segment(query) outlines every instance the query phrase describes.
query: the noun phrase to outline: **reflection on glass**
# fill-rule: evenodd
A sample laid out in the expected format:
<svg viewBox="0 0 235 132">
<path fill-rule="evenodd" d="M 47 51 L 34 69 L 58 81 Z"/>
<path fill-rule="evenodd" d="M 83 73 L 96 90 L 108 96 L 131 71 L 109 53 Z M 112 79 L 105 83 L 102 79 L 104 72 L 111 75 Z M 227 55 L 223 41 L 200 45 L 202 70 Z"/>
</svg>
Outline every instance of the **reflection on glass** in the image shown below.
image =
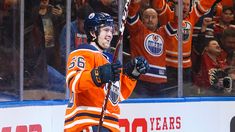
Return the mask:
<svg viewBox="0 0 235 132">
<path fill-rule="evenodd" d="M 178 53 L 178 24 L 177 7 L 179 6 L 176 0 L 152 0 L 152 4 L 147 0 L 141 0 L 140 3 L 132 3 L 129 10 L 129 16 L 123 40 L 124 53 L 123 64 L 132 58 L 140 55 L 145 57 L 149 62 L 151 67 L 149 71 L 146 75 L 141 76 L 131 97 L 133 98 L 148 97 L 177 97 L 178 81 L 178 56 L 182 54 L 183 72 L 183 80 L 184 96 L 235 96 L 235 74 L 234 70 L 235 30 L 234 9 L 224 2 L 216 3 L 204 0 L 200 0 L 200 3 L 196 0 L 191 3 L 191 0 L 183 0 L 183 5 L 181 5 L 183 10 L 182 35 L 182 53 Z M 52 99 L 63 99 L 65 90 L 66 40 L 66 22 L 65 18 L 66 12 L 66 1 L 60 0 L 39 0 L 37 1 L 25 1 L 24 36 L 24 99 L 35 99 L 39 100 Z M 20 14 L 19 0 L 4 0 L 0 2 L 0 67 L 0 101 L 15 100 L 19 100 L 19 52 L 20 38 L 19 26 Z M 71 13 L 71 38 L 70 50 L 75 50 L 78 45 L 82 43 L 86 43 L 87 39 L 83 29 L 84 18 L 92 11 L 102 11 L 107 12 L 114 16 L 115 20 L 115 32 L 118 31 L 117 21 L 118 15 L 117 1 L 102 3 L 99 1 L 73 1 Z M 115 49 L 116 41 L 118 37 L 118 33 L 116 32 L 112 43 L 112 49 Z"/>
<path fill-rule="evenodd" d="M 231 33 L 235 30 L 233 23 L 234 19 L 233 8 L 224 6 L 223 3 L 214 2 L 203 2 L 204 0 L 199 1 L 182 0 L 183 4 L 179 5 L 177 1 L 173 0 L 168 1 L 162 0 L 153 0 L 150 7 L 147 6 L 138 1 L 130 6 L 128 31 L 130 35 L 130 52 L 131 56 L 141 55 L 145 56 L 151 65 L 151 68 L 147 75 L 142 79 L 137 82 L 137 86 L 132 97 L 177 97 L 178 79 L 178 73 L 179 55 L 182 55 L 183 71 L 183 92 L 184 96 L 234 96 L 233 87 L 233 69 L 230 62 L 233 58 L 234 45 L 226 46 L 227 36 L 234 36 L 229 38 L 231 43 L 232 40 L 235 35 Z M 156 70 L 156 68 L 160 69 L 159 64 L 163 64 L 162 67 L 164 67 L 164 62 L 166 68 L 167 82 L 160 87 L 156 80 L 151 84 L 152 79 L 146 76 L 159 77 L 160 70 Z M 178 52 L 178 44 L 179 40 L 178 31 L 178 6 L 182 6 L 183 12 L 182 30 L 180 30 L 182 34 L 182 53 Z M 159 61 L 160 55 L 156 55 L 160 44 L 164 45 L 163 54 L 165 51 L 165 61 Z M 152 15 L 156 12 L 154 10 L 150 13 L 152 6 L 158 14 L 157 18 Z M 152 30 L 151 25 L 159 28 L 157 30 Z M 231 31 L 226 31 L 227 29 L 231 29 Z M 161 36 L 159 37 L 151 37 L 153 36 Z M 215 67 L 216 71 L 212 71 Z"/>
<path fill-rule="evenodd" d="M 62 1 L 58 1 L 40 0 L 39 4 L 37 1 L 26 2 L 25 17 L 25 34 L 24 48 L 25 46 L 24 55 L 24 100 L 31 99 L 41 100 L 54 99 L 64 99 L 65 85 L 65 78 L 63 74 L 64 70 L 61 66 L 61 62 L 59 36 L 62 27 L 65 23 L 65 17 L 64 4 Z"/>
<path fill-rule="evenodd" d="M 0 2 L 0 43 L 1 41 L 0 50 L 0 90 L 0 101 L 18 100 L 19 98 L 19 35 L 19 7 L 17 1 L 12 1 L 6 0 Z"/>
</svg>

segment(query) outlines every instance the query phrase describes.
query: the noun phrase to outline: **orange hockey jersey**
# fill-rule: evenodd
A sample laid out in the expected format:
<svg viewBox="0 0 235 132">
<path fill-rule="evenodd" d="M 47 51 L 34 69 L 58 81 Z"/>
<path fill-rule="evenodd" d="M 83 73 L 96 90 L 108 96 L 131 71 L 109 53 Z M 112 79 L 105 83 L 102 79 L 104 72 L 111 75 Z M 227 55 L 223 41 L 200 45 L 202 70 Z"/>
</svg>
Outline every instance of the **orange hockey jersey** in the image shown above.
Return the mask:
<svg viewBox="0 0 235 132">
<path fill-rule="evenodd" d="M 107 90 L 107 84 L 100 87 L 97 87 L 94 83 L 91 76 L 91 70 L 107 63 L 109 63 L 111 57 L 98 51 L 94 46 L 87 44 L 81 44 L 78 49 L 70 53 L 68 58 L 67 69 L 66 82 L 68 87 L 70 91 L 70 99 L 66 110 L 64 132 L 79 132 L 88 127 L 89 126 L 94 126 L 99 124 L 99 121 L 103 103 Z M 132 92 L 135 86 L 136 82 L 135 80 L 131 80 L 130 78 L 123 74 L 120 75 L 120 80 L 112 84 L 108 101 L 107 108 L 104 119 L 103 126 L 113 131 L 118 132 L 119 130 L 119 124 L 118 120 L 120 112 L 119 108 L 118 103 L 128 98 Z"/>
<path fill-rule="evenodd" d="M 178 49 L 177 24 L 177 20 L 175 20 L 175 16 L 174 11 L 171 10 L 169 6 L 165 1 L 166 0 L 154 0 L 153 3 L 153 7 L 158 11 L 159 15 L 159 20 L 162 25 L 166 25 L 166 29 L 169 36 L 169 38 L 173 38 L 171 40 L 167 39 L 166 46 L 166 65 L 169 66 L 177 68 L 178 66 Z M 191 52 L 192 38 L 193 30 L 194 26 L 200 17 L 209 10 L 215 1 L 216 0 L 200 0 L 192 6 L 191 10 L 188 15 L 184 20 L 182 24 L 183 30 L 182 28 L 183 36 L 183 54 L 183 68 L 187 68 L 191 67 Z"/>
<path fill-rule="evenodd" d="M 132 58 L 138 56 L 143 56 L 148 60 L 150 67 L 150 68 L 146 74 L 140 76 L 140 79 L 148 82 L 157 83 L 161 83 L 166 82 L 167 79 L 166 74 L 166 70 L 165 65 L 166 67 L 165 56 L 165 45 L 164 38 L 160 35 L 161 31 L 151 32 L 153 31 L 148 30 L 144 24 L 143 24 L 139 18 L 139 15 L 137 15 L 137 12 L 139 8 L 139 4 L 134 4 L 132 3 L 129 8 L 129 15 L 127 21 L 127 27 L 130 34 L 130 44 L 131 54 Z"/>
<path fill-rule="evenodd" d="M 177 23 L 175 22 L 169 22 L 164 26 L 166 33 L 165 31 L 166 40 L 165 38 L 166 48 L 166 65 L 169 66 L 177 68 L 178 66 L 178 40 L 177 27 Z M 186 68 L 191 67 L 191 49 L 192 33 L 190 33 L 192 28 L 191 27 L 192 25 L 186 21 L 183 21 L 182 25 L 183 29 L 183 42 L 182 46 L 183 56 L 183 67 Z"/>
</svg>

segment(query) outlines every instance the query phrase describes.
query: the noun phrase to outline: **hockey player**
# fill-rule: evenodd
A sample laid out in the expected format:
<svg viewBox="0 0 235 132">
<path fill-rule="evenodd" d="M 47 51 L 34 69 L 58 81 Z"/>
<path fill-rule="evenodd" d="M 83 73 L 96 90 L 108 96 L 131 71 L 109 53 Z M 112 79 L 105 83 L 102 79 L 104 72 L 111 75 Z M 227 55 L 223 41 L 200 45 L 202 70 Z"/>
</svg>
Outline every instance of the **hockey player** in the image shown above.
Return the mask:
<svg viewBox="0 0 235 132">
<path fill-rule="evenodd" d="M 113 63 L 111 55 L 104 52 L 104 50 L 110 47 L 110 43 L 112 39 L 113 35 L 113 18 L 108 14 L 100 12 L 102 13 L 91 13 L 85 21 L 85 29 L 89 44 L 81 44 L 78 49 L 70 53 L 68 58 L 67 69 L 67 74 L 66 79 L 67 85 L 70 91 L 70 99 L 66 110 L 64 132 L 79 132 L 84 130 L 89 131 L 96 131 L 98 126 L 102 107 L 107 90 L 107 83 L 112 82 L 111 88 L 104 120 L 101 131 L 104 132 L 109 131 L 116 132 L 120 131 L 119 128 L 118 118 L 120 113 L 120 109 L 118 103 L 128 98 L 131 94 L 134 88 L 136 83 L 136 79 L 142 74 L 146 73 L 149 66 L 147 61 L 142 57 L 137 57 L 133 59 L 129 62 L 122 68 L 120 62 Z"/>
</svg>

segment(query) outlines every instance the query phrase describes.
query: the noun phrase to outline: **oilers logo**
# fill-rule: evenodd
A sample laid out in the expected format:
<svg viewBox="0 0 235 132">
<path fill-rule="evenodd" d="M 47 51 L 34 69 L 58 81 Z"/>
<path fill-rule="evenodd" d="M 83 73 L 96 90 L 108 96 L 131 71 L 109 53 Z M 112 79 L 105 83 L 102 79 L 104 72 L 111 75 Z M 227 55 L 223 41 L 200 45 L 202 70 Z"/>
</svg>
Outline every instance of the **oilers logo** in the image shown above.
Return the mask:
<svg viewBox="0 0 235 132">
<path fill-rule="evenodd" d="M 185 22 L 182 27 L 183 40 L 184 42 L 189 40 L 190 34 L 191 30 L 190 32 L 191 28 L 191 24 L 189 22 Z M 184 24 L 185 24 L 185 25 L 184 26 Z"/>
<path fill-rule="evenodd" d="M 150 55 L 155 56 L 161 56 L 163 52 L 164 42 L 161 36 L 157 34 L 153 33 L 152 33 L 148 35 L 147 35 L 145 39 L 144 44 L 145 49 Z"/>
<path fill-rule="evenodd" d="M 90 19 L 94 18 L 95 14 L 96 13 L 92 13 L 87 17 Z"/>
<path fill-rule="evenodd" d="M 110 95 L 109 94 L 109 99 L 112 104 L 113 106 L 114 104 L 114 106 L 118 104 L 119 100 L 120 92 L 120 86 L 119 81 L 115 81 L 117 82 L 111 84 Z M 107 95 L 108 82 L 105 87 L 105 92 Z"/>
</svg>

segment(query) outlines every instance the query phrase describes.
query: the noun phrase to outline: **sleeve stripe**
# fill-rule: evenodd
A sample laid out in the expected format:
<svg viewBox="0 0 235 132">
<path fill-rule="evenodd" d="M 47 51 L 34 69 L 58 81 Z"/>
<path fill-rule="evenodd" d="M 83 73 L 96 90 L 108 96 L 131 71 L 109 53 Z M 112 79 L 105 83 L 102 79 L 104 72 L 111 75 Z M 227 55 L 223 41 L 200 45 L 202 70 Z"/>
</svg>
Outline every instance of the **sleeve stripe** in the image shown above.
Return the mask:
<svg viewBox="0 0 235 132">
<path fill-rule="evenodd" d="M 160 11 L 159 16 L 164 15 L 162 14 L 166 14 L 165 13 L 168 7 L 170 11 L 171 11 L 168 5 L 165 4 L 163 10 Z"/>
<path fill-rule="evenodd" d="M 200 15 L 202 15 L 208 11 L 209 10 L 204 9 L 201 5 L 199 0 L 197 4 L 196 2 L 196 11 L 200 13 Z"/>
<path fill-rule="evenodd" d="M 73 77 L 73 76 L 76 72 L 77 71 L 73 71 L 69 73 L 66 78 L 66 83 L 69 84 L 69 82 Z"/>
<path fill-rule="evenodd" d="M 127 21 L 129 25 L 133 25 L 138 22 L 139 18 L 139 17 L 138 13 L 137 15 L 129 17 L 128 15 Z"/>
<path fill-rule="evenodd" d="M 76 89 L 76 85 L 78 81 L 79 80 L 81 75 L 83 71 L 80 71 L 75 77 L 75 78 L 72 85 L 72 90 L 74 93 Z"/>
<path fill-rule="evenodd" d="M 160 9 L 156 9 L 157 11 L 162 12 L 162 11 L 167 9 L 166 8 L 167 3 L 166 5 L 165 0 L 162 0 L 163 4 L 163 5 Z"/>
<path fill-rule="evenodd" d="M 198 7 L 196 6 L 194 7 L 193 7 L 195 11 L 195 14 L 199 17 L 201 17 L 203 15 L 201 11 L 200 13 L 200 10 L 196 8 Z"/>
<path fill-rule="evenodd" d="M 167 33 L 169 36 L 173 36 L 177 35 L 177 30 L 175 29 L 174 31 L 173 27 L 169 24 L 169 22 L 165 25 L 165 29 Z"/>
</svg>

